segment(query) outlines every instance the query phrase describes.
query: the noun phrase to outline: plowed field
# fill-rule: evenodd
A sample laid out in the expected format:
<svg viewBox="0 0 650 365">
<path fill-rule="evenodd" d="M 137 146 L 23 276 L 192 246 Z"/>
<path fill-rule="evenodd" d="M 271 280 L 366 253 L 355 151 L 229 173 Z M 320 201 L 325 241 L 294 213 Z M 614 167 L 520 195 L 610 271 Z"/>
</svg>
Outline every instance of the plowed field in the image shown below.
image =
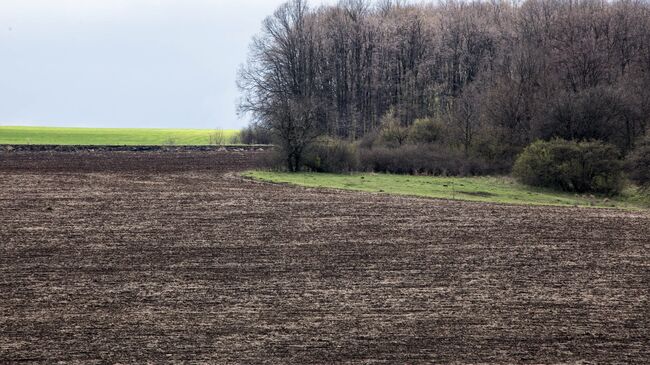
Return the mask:
<svg viewBox="0 0 650 365">
<path fill-rule="evenodd" d="M 0 152 L 0 362 L 155 363 L 510 363 L 644 363 L 650 358 L 650 213 L 597 209 L 508 206 L 322 190 L 258 183 L 237 177 L 236 171 L 256 167 L 262 152 Z"/>
</svg>

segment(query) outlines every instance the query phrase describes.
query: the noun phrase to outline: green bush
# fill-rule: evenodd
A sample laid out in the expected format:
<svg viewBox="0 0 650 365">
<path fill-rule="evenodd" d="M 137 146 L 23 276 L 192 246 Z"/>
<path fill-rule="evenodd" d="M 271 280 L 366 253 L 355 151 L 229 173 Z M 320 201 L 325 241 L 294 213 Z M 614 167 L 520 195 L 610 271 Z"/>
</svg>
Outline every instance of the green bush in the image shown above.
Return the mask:
<svg viewBox="0 0 650 365">
<path fill-rule="evenodd" d="M 416 119 L 410 127 L 409 130 L 409 137 L 410 141 L 416 144 L 431 143 L 439 142 L 443 140 L 445 130 L 445 126 L 442 122 L 429 118 L 424 118 L 420 119 Z"/>
<path fill-rule="evenodd" d="M 359 166 L 359 161 L 358 152 L 355 145 L 345 141 L 329 138 L 324 138 L 310 145 L 306 152 L 303 163 L 306 168 L 312 171 L 319 172 L 349 172 L 357 170 Z"/>
<path fill-rule="evenodd" d="M 396 116 L 394 110 L 391 110 L 384 115 L 381 119 L 380 137 L 383 143 L 390 147 L 399 147 L 406 143 L 409 136 L 409 128 L 402 125 L 398 118 Z"/>
<path fill-rule="evenodd" d="M 630 178 L 646 190 L 650 190 L 650 134 L 648 134 L 637 146 L 628 158 L 628 167 Z"/>
<path fill-rule="evenodd" d="M 589 192 L 612 194 L 619 193 L 623 184 L 622 164 L 619 158 L 619 153 L 616 147 L 599 141 L 583 142 L 577 142 L 555 139 L 551 141 L 538 141 L 525 148 L 523 152 L 518 156 L 513 169 L 514 176 L 521 182 L 528 185 L 552 188 L 570 192 L 584 193 Z"/>
</svg>

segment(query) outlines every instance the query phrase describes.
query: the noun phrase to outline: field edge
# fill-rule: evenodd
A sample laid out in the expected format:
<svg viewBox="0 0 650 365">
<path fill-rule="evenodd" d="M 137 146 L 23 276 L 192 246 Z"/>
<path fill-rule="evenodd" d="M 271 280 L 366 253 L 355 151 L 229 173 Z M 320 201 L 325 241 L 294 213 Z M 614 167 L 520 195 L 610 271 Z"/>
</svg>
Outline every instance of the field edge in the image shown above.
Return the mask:
<svg viewBox="0 0 650 365">
<path fill-rule="evenodd" d="M 342 179 L 351 178 L 366 178 L 370 176 L 379 176 L 406 179 L 430 179 L 458 181 L 459 185 L 468 180 L 513 180 L 506 176 L 464 177 L 441 177 L 370 173 L 333 174 L 327 173 L 299 173 L 293 174 L 263 170 L 248 170 L 237 174 L 243 178 L 258 182 L 274 184 L 297 186 L 306 188 L 361 192 L 375 194 L 404 196 L 437 200 L 496 204 L 505 205 L 541 207 L 580 208 L 612 209 L 628 211 L 649 211 L 650 205 L 649 197 L 641 197 L 635 189 L 626 191 L 623 197 L 613 198 L 601 196 L 585 195 L 576 197 L 572 194 L 557 192 L 547 189 L 525 187 L 526 191 L 509 192 L 521 198 L 503 197 L 499 198 L 497 195 L 485 196 L 483 189 L 472 192 L 463 191 L 449 192 L 445 195 L 438 192 L 428 194 L 417 191 L 397 190 L 385 185 L 363 188 L 356 186 L 346 186 L 343 182 L 331 183 L 331 179 L 319 180 L 318 183 L 306 182 L 304 177 L 318 175 L 328 178 L 334 177 Z M 549 201 L 537 201 L 529 199 L 525 199 L 528 195 L 533 196 L 541 195 L 561 200 L 557 202 Z M 523 185 L 515 184 L 520 189 Z"/>
</svg>

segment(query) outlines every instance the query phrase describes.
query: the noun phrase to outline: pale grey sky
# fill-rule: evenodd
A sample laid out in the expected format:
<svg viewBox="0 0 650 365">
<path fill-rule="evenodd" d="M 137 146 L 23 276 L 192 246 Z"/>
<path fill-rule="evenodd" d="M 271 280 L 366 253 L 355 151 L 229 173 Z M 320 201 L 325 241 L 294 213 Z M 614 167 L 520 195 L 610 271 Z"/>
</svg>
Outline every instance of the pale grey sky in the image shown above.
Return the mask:
<svg viewBox="0 0 650 365">
<path fill-rule="evenodd" d="M 272 13 L 283 0 L 0 0 L 0 125 L 32 125 L 100 127 L 221 128 L 239 128 L 248 122 L 236 117 L 236 101 L 239 96 L 235 81 L 238 66 L 245 61 L 251 37 L 260 31 L 262 20 Z M 321 5 L 322 0 L 310 1 L 313 6 Z"/>
</svg>

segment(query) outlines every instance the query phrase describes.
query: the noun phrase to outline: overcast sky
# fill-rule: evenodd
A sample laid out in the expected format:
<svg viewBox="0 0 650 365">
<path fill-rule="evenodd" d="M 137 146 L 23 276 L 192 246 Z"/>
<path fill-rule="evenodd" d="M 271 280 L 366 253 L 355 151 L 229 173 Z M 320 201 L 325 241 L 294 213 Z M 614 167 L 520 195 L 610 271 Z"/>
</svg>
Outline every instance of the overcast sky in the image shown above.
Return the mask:
<svg viewBox="0 0 650 365">
<path fill-rule="evenodd" d="M 221 128 L 239 128 L 248 122 L 236 117 L 236 102 L 238 95 L 236 76 L 238 66 L 245 61 L 251 37 L 260 31 L 262 20 L 272 13 L 283 0 L 0 0 L 0 125 L 32 125 L 102 127 Z M 310 3 L 318 6 L 323 1 L 315 0 Z"/>
</svg>

